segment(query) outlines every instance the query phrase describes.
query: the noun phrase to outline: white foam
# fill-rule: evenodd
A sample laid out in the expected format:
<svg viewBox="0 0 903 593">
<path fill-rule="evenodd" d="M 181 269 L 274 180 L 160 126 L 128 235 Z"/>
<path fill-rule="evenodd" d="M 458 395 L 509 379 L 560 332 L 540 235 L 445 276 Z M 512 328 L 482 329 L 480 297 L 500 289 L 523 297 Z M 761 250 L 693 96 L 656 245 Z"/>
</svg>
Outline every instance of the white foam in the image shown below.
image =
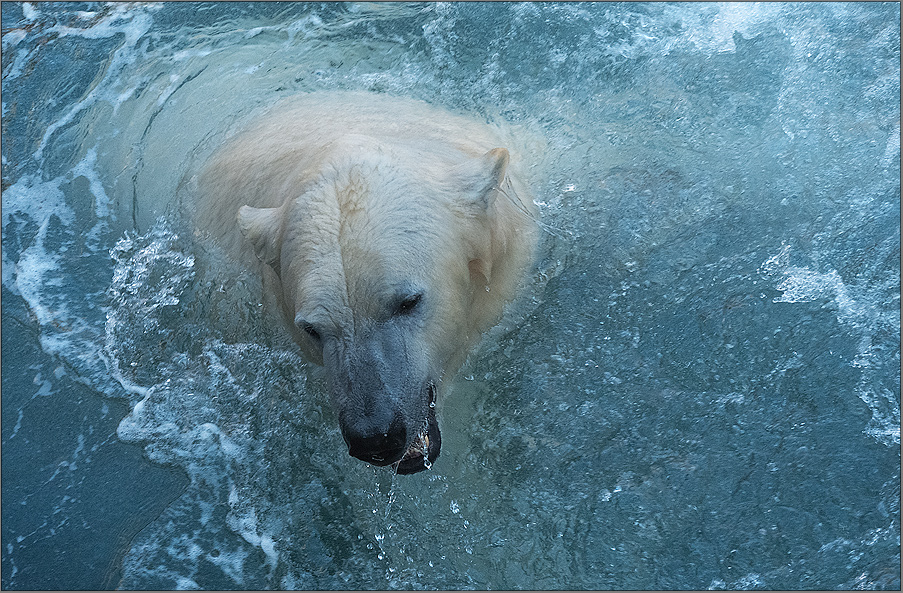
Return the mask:
<svg viewBox="0 0 903 593">
<path fill-rule="evenodd" d="M 202 588 L 197 582 L 187 577 L 183 576 L 176 576 L 176 590 L 201 590 Z"/>
<path fill-rule="evenodd" d="M 191 48 L 189 49 L 181 50 L 172 55 L 171 60 L 174 62 L 179 62 L 198 57 L 204 57 L 212 53 L 213 50 L 196 48 Z"/>
<path fill-rule="evenodd" d="M 250 544 L 261 549 L 265 555 L 272 574 L 278 562 L 278 554 L 274 540 L 269 534 L 260 532 L 258 525 L 257 512 L 255 507 L 238 508 L 238 497 L 231 495 L 237 491 L 233 490 L 230 494 L 230 505 L 232 509 L 227 519 L 230 528 L 244 538 Z"/>
<path fill-rule="evenodd" d="M 21 5 L 23 13 L 23 18 L 27 21 L 34 21 L 39 17 L 40 13 L 35 6 L 31 3 L 26 2 Z"/>
<path fill-rule="evenodd" d="M 894 393 L 887 389 L 882 389 L 878 394 L 861 383 L 857 390 L 857 395 L 870 409 L 872 416 L 864 432 L 879 442 L 888 446 L 900 445 L 900 440 L 901 415 L 900 404 Z"/>
<path fill-rule="evenodd" d="M 94 198 L 95 215 L 99 218 L 107 218 L 110 214 L 110 206 L 112 201 L 105 191 L 103 184 L 96 169 L 97 155 L 96 146 L 88 150 L 82 160 L 72 168 L 71 172 L 72 176 L 84 176 L 89 182 L 90 190 Z"/>
<path fill-rule="evenodd" d="M 886 145 L 884 154 L 880 161 L 881 167 L 888 168 L 895 164 L 899 164 L 900 158 L 900 141 L 901 131 L 900 122 L 898 121 L 894 130 L 889 136 Z"/>
<path fill-rule="evenodd" d="M 239 546 L 236 550 L 229 552 L 220 551 L 216 556 L 207 555 L 206 560 L 220 568 L 226 575 L 238 583 L 244 582 L 244 565 L 247 558 L 250 554 L 248 549 Z"/>
<path fill-rule="evenodd" d="M 692 36 L 694 41 L 701 47 L 720 52 L 736 51 L 734 39 L 734 34 L 739 33 L 745 37 L 751 37 L 755 35 L 760 25 L 764 23 L 774 23 L 784 9 L 780 4 L 756 2 L 718 3 L 718 12 L 710 26 L 697 29 Z"/>
<path fill-rule="evenodd" d="M 33 52 L 26 49 L 16 51 L 16 57 L 12 64 L 3 75 L 3 81 L 8 84 L 13 80 L 21 76 L 30 57 L 32 56 Z"/>
<path fill-rule="evenodd" d="M 43 183 L 37 175 L 25 175 L 14 184 L 5 190 L 3 194 L 2 225 L 5 230 L 10 221 L 12 214 L 24 215 L 42 225 L 53 215 L 57 216 L 62 222 L 68 224 L 72 222 L 74 215 L 72 210 L 67 204 L 60 188 L 63 178 L 58 178 Z"/>
<path fill-rule="evenodd" d="M 806 267 L 790 266 L 790 246 L 783 243 L 780 252 L 766 260 L 759 268 L 760 275 L 773 279 L 781 277 L 775 287 L 783 293 L 772 301 L 776 303 L 802 303 L 829 299 L 837 309 L 836 317 L 839 323 L 846 325 L 858 335 L 857 355 L 850 365 L 860 370 L 862 375 L 855 393 L 870 409 L 873 415 L 863 432 L 889 447 L 900 443 L 900 405 L 893 393 L 886 389 L 876 393 L 870 379 L 874 372 L 881 372 L 880 366 L 876 369 L 872 368 L 876 351 L 872 341 L 872 334 L 876 328 L 883 325 L 891 327 L 899 333 L 899 316 L 885 316 L 868 295 L 868 291 L 854 290 L 846 285 L 837 271 L 819 272 Z"/>
<path fill-rule="evenodd" d="M 283 29 L 281 26 L 280 29 L 288 33 L 289 37 L 288 44 L 296 43 L 296 37 L 300 36 L 303 39 L 313 36 L 325 26 L 322 20 L 316 13 L 311 13 L 292 23 Z"/>
<path fill-rule="evenodd" d="M 783 277 L 775 287 L 783 293 L 772 301 L 776 303 L 801 303 L 824 299 L 832 299 L 837 308 L 838 321 L 855 324 L 866 321 L 876 315 L 872 307 L 852 297 L 848 288 L 835 268 L 823 273 L 809 268 L 790 265 L 790 246 L 782 242 L 781 250 L 764 261 L 758 269 L 758 273 L 768 278 Z"/>
<path fill-rule="evenodd" d="M 48 303 L 44 293 L 45 286 L 59 286 L 60 279 L 52 277 L 52 273 L 59 270 L 60 254 L 49 253 L 45 246 L 48 230 L 53 217 L 65 225 L 73 223 L 74 215 L 72 209 L 66 204 L 64 195 L 60 189 L 61 177 L 44 183 L 37 176 L 25 175 L 3 193 L 2 225 L 5 232 L 14 216 L 28 218 L 38 224 L 38 231 L 32 243 L 21 252 L 17 262 L 4 261 L 3 284 L 23 297 L 42 326 L 67 315 L 63 306 L 60 302 Z"/>
<path fill-rule="evenodd" d="M 835 270 L 825 273 L 819 273 L 804 267 L 787 267 L 784 272 L 784 278 L 776 288 L 784 293 L 779 297 L 774 298 L 773 302 L 784 302 L 788 303 L 807 302 L 838 295 L 842 291 L 844 300 L 847 301 L 845 287 L 840 277 Z"/>
<path fill-rule="evenodd" d="M 41 325 L 48 325 L 60 316 L 65 316 L 65 312 L 52 304 L 45 302 L 44 295 L 44 288 L 58 281 L 51 278 L 51 273 L 59 269 L 60 256 L 49 254 L 44 246 L 49 221 L 45 221 L 41 226 L 34 243 L 21 253 L 15 267 L 16 279 L 16 285 L 18 292 L 27 302 L 30 309 Z"/>
<path fill-rule="evenodd" d="M 14 29 L 2 36 L 2 40 L 0 40 L 0 44 L 4 50 L 8 50 L 16 46 L 16 45 L 27 37 L 26 31 L 23 29 Z"/>
<path fill-rule="evenodd" d="M 59 119 L 48 126 L 36 151 L 33 156 L 38 161 L 42 160 L 43 151 L 49 140 L 57 130 L 71 123 L 79 113 L 100 99 L 105 99 L 115 106 L 121 94 L 109 91 L 116 86 L 110 81 L 118 79 L 123 69 L 134 62 L 136 58 L 136 47 L 139 40 L 151 27 L 152 20 L 146 9 L 136 9 L 121 5 L 114 5 L 112 12 L 92 26 L 83 29 L 59 25 L 50 29 L 61 37 L 74 36 L 92 39 L 105 38 L 124 33 L 125 39 L 122 45 L 115 50 L 102 80 L 91 88 L 84 98 L 72 106 L 68 112 Z"/>
<path fill-rule="evenodd" d="M 779 273 L 784 269 L 789 266 L 790 250 L 790 246 L 783 242 L 781 249 L 776 255 L 770 257 L 763 262 L 758 271 L 761 275 L 770 276 Z"/>
</svg>

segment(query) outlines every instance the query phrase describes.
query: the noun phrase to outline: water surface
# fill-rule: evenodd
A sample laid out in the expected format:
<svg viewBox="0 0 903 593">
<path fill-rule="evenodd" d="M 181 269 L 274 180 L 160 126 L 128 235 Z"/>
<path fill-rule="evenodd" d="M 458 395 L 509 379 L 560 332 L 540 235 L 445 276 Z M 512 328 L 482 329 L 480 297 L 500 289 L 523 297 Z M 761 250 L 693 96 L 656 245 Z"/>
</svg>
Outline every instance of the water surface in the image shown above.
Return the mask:
<svg viewBox="0 0 903 593">
<path fill-rule="evenodd" d="M 897 3 L 813 4 L 338 4 L 204 3 L 35 5 L 2 3 L 3 488 L 1 581 L 3 588 L 434 589 L 900 589 L 900 9 Z M 507 120 L 546 146 L 531 168 L 544 230 L 543 250 L 517 311 L 474 353 L 440 405 L 444 452 L 430 472 L 398 478 L 348 457 L 320 375 L 260 305 L 258 281 L 197 245 L 174 205 L 186 196 L 181 180 L 253 114 L 296 92 L 349 88 L 409 96 L 484 119 Z"/>
</svg>

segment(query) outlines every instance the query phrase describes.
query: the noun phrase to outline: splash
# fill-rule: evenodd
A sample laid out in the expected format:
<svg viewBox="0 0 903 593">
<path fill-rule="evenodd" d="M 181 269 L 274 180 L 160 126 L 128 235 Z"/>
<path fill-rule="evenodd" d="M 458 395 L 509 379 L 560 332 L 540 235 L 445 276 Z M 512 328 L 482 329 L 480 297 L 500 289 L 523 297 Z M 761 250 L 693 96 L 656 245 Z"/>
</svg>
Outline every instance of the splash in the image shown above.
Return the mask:
<svg viewBox="0 0 903 593">
<path fill-rule="evenodd" d="M 775 288 L 782 293 L 773 299 L 773 303 L 805 303 L 817 301 L 828 301 L 836 310 L 836 317 L 839 323 L 848 327 L 858 335 L 858 352 L 851 366 L 861 370 L 862 377 L 856 389 L 856 394 L 870 409 L 872 417 L 864 431 L 877 441 L 889 446 L 900 445 L 900 406 L 896 395 L 886 388 L 875 387 L 875 377 L 882 373 L 882 349 L 874 344 L 872 337 L 874 333 L 888 329 L 899 333 L 899 315 L 874 302 L 874 294 L 881 294 L 883 290 L 868 286 L 864 289 L 852 289 L 846 285 L 838 272 L 832 269 L 827 272 L 819 272 L 810 268 L 790 265 L 791 253 L 790 245 L 783 243 L 780 251 L 763 262 L 759 269 L 760 275 L 773 280 L 778 278 Z"/>
</svg>

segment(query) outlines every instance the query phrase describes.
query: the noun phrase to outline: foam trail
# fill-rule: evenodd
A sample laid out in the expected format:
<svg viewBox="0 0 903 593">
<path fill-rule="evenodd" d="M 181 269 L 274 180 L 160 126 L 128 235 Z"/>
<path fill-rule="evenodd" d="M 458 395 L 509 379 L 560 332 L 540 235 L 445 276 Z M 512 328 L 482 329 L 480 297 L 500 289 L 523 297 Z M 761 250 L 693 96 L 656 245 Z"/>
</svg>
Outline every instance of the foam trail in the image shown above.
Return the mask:
<svg viewBox="0 0 903 593">
<path fill-rule="evenodd" d="M 882 369 L 871 369 L 871 361 L 876 351 L 872 343 L 872 334 L 883 326 L 899 328 L 899 319 L 886 319 L 877 306 L 869 300 L 868 291 L 862 296 L 857 296 L 843 281 L 839 273 L 833 269 L 825 273 L 817 272 L 809 268 L 790 265 L 790 246 L 784 242 L 780 251 L 763 262 L 758 272 L 768 278 L 782 277 L 775 286 L 782 294 L 772 300 L 776 303 L 805 303 L 829 298 L 837 310 L 836 317 L 838 322 L 849 327 L 859 335 L 858 354 L 851 366 L 861 369 L 862 377 L 856 389 L 856 394 L 870 409 L 872 416 L 864 432 L 882 444 L 896 447 L 900 442 L 900 408 L 896 396 L 888 389 L 876 390 L 872 383 L 872 377 Z"/>
<path fill-rule="evenodd" d="M 138 42 L 152 26 L 153 20 L 145 10 L 129 10 L 125 7 L 116 6 L 112 12 L 90 28 L 84 29 L 65 26 L 56 26 L 47 31 L 51 33 L 56 32 L 62 37 L 71 35 L 94 39 L 110 37 L 121 33 L 125 36 L 123 44 L 113 53 L 103 78 L 99 80 L 83 99 L 72 106 L 66 114 L 48 126 L 33 156 L 36 161 L 42 161 L 44 149 L 56 131 L 74 121 L 77 115 L 100 99 L 110 99 L 109 89 L 115 88 L 115 83 L 121 76 L 123 69 L 135 62 L 136 58 L 135 52 Z M 116 106 L 123 98 L 121 96 L 110 101 Z M 126 21 L 118 25 L 113 24 L 122 20 Z"/>
</svg>

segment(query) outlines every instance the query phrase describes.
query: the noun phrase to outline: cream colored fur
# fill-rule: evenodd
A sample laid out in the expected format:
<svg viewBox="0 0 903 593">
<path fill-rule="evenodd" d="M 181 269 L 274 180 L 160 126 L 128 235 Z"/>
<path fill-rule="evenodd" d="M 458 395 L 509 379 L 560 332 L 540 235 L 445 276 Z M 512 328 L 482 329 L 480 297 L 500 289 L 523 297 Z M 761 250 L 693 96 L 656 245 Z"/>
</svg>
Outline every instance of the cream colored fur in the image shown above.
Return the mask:
<svg viewBox="0 0 903 593">
<path fill-rule="evenodd" d="M 274 291 L 293 336 L 311 360 L 322 364 L 322 352 L 294 323 L 300 319 L 352 335 L 377 324 L 386 315 L 386 299 L 409 284 L 426 289 L 435 307 L 414 340 L 441 366 L 441 376 L 455 371 L 482 332 L 495 323 L 515 292 L 533 256 L 537 237 L 533 199 L 522 180 L 520 156 L 504 145 L 501 134 L 489 125 L 413 100 L 363 93 L 313 93 L 283 101 L 231 139 L 214 155 L 200 175 L 194 219 L 199 230 L 237 258 L 249 259 L 252 253 L 274 271 L 266 273 L 268 289 Z"/>
</svg>

